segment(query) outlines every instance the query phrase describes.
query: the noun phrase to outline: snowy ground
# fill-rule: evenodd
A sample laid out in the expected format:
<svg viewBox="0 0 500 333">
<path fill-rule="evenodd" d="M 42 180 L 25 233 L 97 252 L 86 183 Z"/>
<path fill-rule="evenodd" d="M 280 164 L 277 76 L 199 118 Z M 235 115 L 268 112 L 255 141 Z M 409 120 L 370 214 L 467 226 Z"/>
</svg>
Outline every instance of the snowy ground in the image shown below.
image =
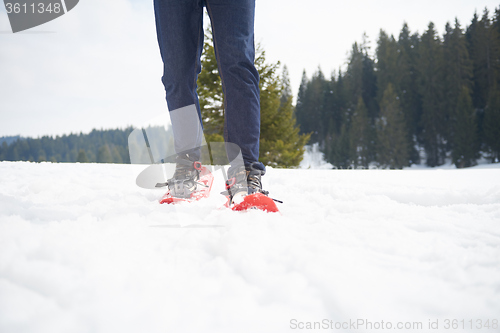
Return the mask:
<svg viewBox="0 0 500 333">
<path fill-rule="evenodd" d="M 0 166 L 0 332 L 274 332 L 316 331 L 379 332 L 391 325 L 392 331 L 411 332 L 499 332 L 500 308 L 500 169 L 498 165 L 462 170 L 289 170 L 269 169 L 263 181 L 272 196 L 283 200 L 281 215 L 256 211 L 238 213 L 222 209 L 223 197 L 216 194 L 223 182 L 218 174 L 212 197 L 196 203 L 173 206 L 156 203 L 163 191 L 138 189 L 133 180 L 144 167 L 128 165 L 69 164 L 2 162 Z M 466 329 L 446 329 L 447 319 Z"/>
</svg>

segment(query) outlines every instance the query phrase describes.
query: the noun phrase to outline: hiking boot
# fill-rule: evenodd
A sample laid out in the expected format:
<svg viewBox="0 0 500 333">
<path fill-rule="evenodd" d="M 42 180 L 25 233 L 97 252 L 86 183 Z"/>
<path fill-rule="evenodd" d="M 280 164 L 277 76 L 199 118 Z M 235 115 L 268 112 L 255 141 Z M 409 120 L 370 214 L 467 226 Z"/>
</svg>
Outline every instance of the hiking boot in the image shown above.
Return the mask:
<svg viewBox="0 0 500 333">
<path fill-rule="evenodd" d="M 262 189 L 262 186 L 261 177 L 265 175 L 265 170 L 253 169 L 249 171 L 247 171 L 247 182 L 249 194 L 251 194 L 259 192 L 265 194 L 263 195 L 268 195 L 269 192 Z"/>
<path fill-rule="evenodd" d="M 197 161 L 192 161 L 187 158 L 187 156 L 176 156 L 176 169 L 172 178 L 167 181 L 167 185 L 170 191 L 170 193 L 173 197 L 184 198 L 190 198 L 192 194 L 197 188 L 200 172 L 202 168 L 201 162 Z"/>
<path fill-rule="evenodd" d="M 226 182 L 226 190 L 228 191 L 223 193 L 229 196 L 230 204 L 241 201 L 244 196 L 260 192 L 261 193 L 267 196 L 269 192 L 262 189 L 261 177 L 265 174 L 265 170 L 261 170 L 253 167 L 253 165 L 246 167 L 242 166 L 235 168 L 231 168 L 228 172 L 228 179 Z"/>
</svg>

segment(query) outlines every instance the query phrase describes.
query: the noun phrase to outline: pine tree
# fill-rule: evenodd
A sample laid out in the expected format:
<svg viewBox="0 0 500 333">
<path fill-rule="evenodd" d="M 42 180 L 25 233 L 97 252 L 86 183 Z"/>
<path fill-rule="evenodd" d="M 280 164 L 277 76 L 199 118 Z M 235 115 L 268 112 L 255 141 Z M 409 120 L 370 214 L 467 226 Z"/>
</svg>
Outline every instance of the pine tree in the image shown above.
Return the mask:
<svg viewBox="0 0 500 333">
<path fill-rule="evenodd" d="M 287 74 L 281 79 L 277 73 L 280 66 L 279 62 L 275 64 L 266 64 L 265 52 L 259 45 L 256 50 L 255 65 L 260 77 L 259 85 L 260 91 L 261 119 L 260 154 L 260 160 L 265 164 L 282 167 L 291 167 L 298 166 L 302 158 L 304 146 L 308 139 L 308 135 L 299 135 L 299 130 L 296 123 Z M 204 45 L 204 55 L 202 59 L 202 71 L 198 78 L 198 91 L 205 135 L 207 142 L 223 140 L 224 116 L 224 97 L 212 42 L 209 32 Z"/>
<path fill-rule="evenodd" d="M 475 157 L 477 153 L 476 130 L 476 121 L 471 98 L 470 97 L 472 85 L 472 66 L 466 44 L 466 39 L 458 21 L 456 19 L 454 29 L 448 23 L 446 27 L 446 33 L 444 37 L 443 50 L 446 61 L 444 67 L 445 76 L 444 80 L 445 90 L 444 98 L 443 102 L 447 118 L 446 123 L 450 125 L 447 131 L 447 136 L 449 140 L 448 148 L 452 150 L 452 158 L 457 167 L 467 167 L 475 164 Z"/>
<path fill-rule="evenodd" d="M 479 21 L 477 14 L 475 14 L 470 26 L 468 28 L 466 33 L 469 49 L 470 56 L 473 64 L 473 104 L 476 109 L 484 110 L 488 101 L 490 88 L 492 89 L 499 74 L 500 65 L 498 62 L 500 55 L 500 46 L 498 43 L 498 30 L 494 28 L 490 19 L 488 10 L 485 9 L 482 17 Z"/>
<path fill-rule="evenodd" d="M 377 77 L 375 71 L 375 60 L 369 55 L 370 48 L 367 34 L 363 34 L 363 43 L 361 44 L 361 48 L 363 56 L 362 61 L 363 65 L 362 78 L 362 94 L 363 100 L 367 108 L 368 115 L 370 119 L 371 125 L 373 125 L 378 115 L 379 110 L 377 100 Z M 374 158 L 374 152 L 370 151 L 371 158 Z M 373 136 L 370 140 L 374 140 Z"/>
<path fill-rule="evenodd" d="M 384 93 L 380 106 L 380 117 L 377 122 L 377 134 L 378 140 L 377 159 L 380 165 L 384 167 L 388 167 L 392 169 L 400 169 L 408 165 L 409 153 L 406 129 L 404 116 L 402 112 L 399 99 L 391 83 L 389 83 Z"/>
<path fill-rule="evenodd" d="M 475 148 L 476 140 L 476 124 L 470 89 L 464 85 L 459 96 L 452 122 L 453 125 L 454 139 L 452 154 L 453 163 L 459 168 L 469 167 L 476 164 L 476 157 L 477 153 Z"/>
<path fill-rule="evenodd" d="M 40 162 L 46 162 L 47 160 L 47 156 L 44 149 L 42 147 L 37 153 L 38 158 L 37 161 Z"/>
<path fill-rule="evenodd" d="M 341 110 L 339 106 L 339 99 L 336 79 L 335 77 L 335 73 L 332 73 L 330 81 L 325 82 L 325 90 L 323 114 L 321 118 L 323 125 L 323 132 L 320 148 L 324 155 L 326 160 L 331 159 L 330 154 L 332 150 L 332 140 L 339 132 L 338 128 L 341 124 Z"/>
<path fill-rule="evenodd" d="M 358 102 L 360 97 L 363 97 L 363 50 L 359 47 L 357 42 L 353 44 L 346 73 L 345 74 L 345 82 L 349 97 L 349 107 L 351 110 L 355 108 Z"/>
<path fill-rule="evenodd" d="M 313 76 L 311 80 L 303 80 L 303 83 L 307 82 L 304 87 L 302 83 L 299 92 L 299 97 L 297 104 L 297 118 L 303 134 L 311 134 L 311 142 L 319 142 L 323 141 L 326 134 L 328 123 L 324 124 L 325 106 L 325 94 L 328 89 L 328 84 L 320 68 L 318 71 Z"/>
<path fill-rule="evenodd" d="M 7 142 L 3 141 L 0 147 L 0 161 L 7 160 L 8 146 Z"/>
<path fill-rule="evenodd" d="M 111 154 L 113 163 L 123 163 L 123 160 L 117 146 L 113 146 L 111 150 Z"/>
<path fill-rule="evenodd" d="M 336 132 L 338 113 L 338 98 L 336 95 L 336 81 L 333 72 L 330 81 L 325 82 L 324 102 L 323 111 L 323 115 L 321 116 L 321 120 L 323 124 L 323 131 L 322 138 L 323 148 L 328 140 L 330 140 L 333 133 L 337 133 Z"/>
<path fill-rule="evenodd" d="M 70 150 L 68 155 L 69 155 L 68 161 L 72 163 L 75 163 L 77 158 L 78 152 L 76 148 L 76 147 Z M 112 163 L 112 159 L 111 158 L 110 162 L 103 162 L 106 163 Z M 108 151 L 109 153 L 109 149 L 108 147 Z"/>
<path fill-rule="evenodd" d="M 471 23 L 466 32 L 469 53 L 473 66 L 473 78 L 472 95 L 473 105 L 476 110 L 478 130 L 478 140 L 485 150 L 489 149 L 485 135 L 487 124 L 485 118 L 486 111 L 490 98 L 490 94 L 495 92 L 495 87 L 500 81 L 500 40 L 499 28 L 494 18 L 493 23 L 489 18 L 489 11 L 485 9 L 480 20 L 476 12 Z"/>
<path fill-rule="evenodd" d="M 88 163 L 89 161 L 87 157 L 86 153 L 84 149 L 80 149 L 77 157 L 77 161 L 75 162 L 84 163 Z"/>
<path fill-rule="evenodd" d="M 343 73 L 340 69 L 336 77 L 332 74 L 330 85 L 325 105 L 329 115 L 324 120 L 325 124 L 328 123 L 328 130 L 325 139 L 325 144 L 322 150 L 325 155 L 325 159 L 337 168 L 345 169 L 350 167 L 351 163 L 351 159 L 349 145 L 349 135 L 348 126 L 351 116 L 348 110 L 350 104 L 347 87 L 346 87 Z"/>
<path fill-rule="evenodd" d="M 9 149 L 9 153 L 7 159 L 7 160 L 12 161 L 27 160 L 25 159 L 21 159 L 20 156 L 18 146 L 17 144 L 13 144 L 11 149 Z"/>
<path fill-rule="evenodd" d="M 339 134 L 341 125 L 343 121 L 345 109 L 345 99 L 343 85 L 343 80 L 341 76 L 341 73 L 336 76 L 333 72 L 331 78 L 327 85 L 325 103 L 325 114 L 323 118 L 323 123 L 327 124 L 325 136 L 331 136 L 335 134 Z"/>
<path fill-rule="evenodd" d="M 16 145 L 19 156 L 19 160 L 25 160 L 33 162 L 37 161 L 37 159 L 35 159 L 35 156 L 38 157 L 38 153 L 41 148 L 41 145 L 38 145 L 38 140 L 34 139 L 29 139 L 25 140 L 18 140 Z"/>
<path fill-rule="evenodd" d="M 393 36 L 389 36 L 381 29 L 377 45 L 376 55 L 377 59 L 376 66 L 377 85 L 378 91 L 377 99 L 380 104 L 386 89 L 390 83 L 393 87 L 398 85 L 398 74 L 399 70 L 398 65 L 398 58 L 400 51 L 398 45 Z"/>
<path fill-rule="evenodd" d="M 363 98 L 363 103 L 366 109 L 366 114 L 368 118 L 368 125 L 363 127 L 366 131 L 364 139 L 365 148 L 363 151 L 363 156 L 357 156 L 356 160 L 361 159 L 362 163 L 361 165 L 366 166 L 375 159 L 375 151 L 376 139 L 374 131 L 374 126 L 375 120 L 378 115 L 378 104 L 376 100 L 377 90 L 376 86 L 377 82 L 375 72 L 375 67 L 374 60 L 370 58 L 369 52 L 369 48 L 365 35 L 363 42 L 359 45 L 356 43 L 353 45 L 345 77 L 346 88 L 348 99 L 346 120 L 349 125 L 347 128 L 351 132 L 355 121 L 349 118 L 352 118 L 359 105 L 359 98 Z M 350 145 L 351 154 L 356 151 L 355 146 Z M 348 135 L 352 138 L 352 133 Z M 358 161 L 354 163 L 358 166 Z"/>
<path fill-rule="evenodd" d="M 409 144 L 409 155 L 410 163 L 420 163 L 420 157 L 416 148 L 417 143 L 422 131 L 421 120 L 422 109 L 420 96 L 418 92 L 417 75 L 417 53 L 420 37 L 416 34 L 412 35 L 408 26 L 405 22 L 399 36 L 398 45 L 397 72 L 395 90 L 400 98 L 400 102 L 406 123 L 407 135 L 407 140 Z"/>
<path fill-rule="evenodd" d="M 492 55 L 493 62 L 496 66 L 495 71 L 495 81 L 497 85 L 500 84 L 500 6 L 495 9 L 495 13 L 493 18 L 491 27 L 492 29 L 491 35 L 492 39 L 492 44 L 496 52 Z"/>
<path fill-rule="evenodd" d="M 99 148 L 97 158 L 97 162 L 100 163 L 113 163 L 113 162 L 110 150 L 108 146 L 109 145 L 104 145 L 100 147 Z M 71 157 L 72 156 L 68 157 L 71 161 Z"/>
<path fill-rule="evenodd" d="M 86 151 L 87 156 L 89 163 L 93 163 L 97 162 L 97 156 L 94 151 L 90 150 L 88 151 Z"/>
<path fill-rule="evenodd" d="M 281 92 L 280 107 L 282 107 L 287 104 L 290 98 L 294 99 L 293 98 L 293 94 L 292 93 L 288 69 L 286 65 L 283 66 L 283 67 L 281 79 Z"/>
<path fill-rule="evenodd" d="M 443 99 L 442 81 L 443 81 L 442 67 L 443 62 L 441 42 L 437 35 L 432 21 L 428 26 L 428 30 L 422 35 L 419 47 L 419 56 L 420 60 L 418 66 L 419 90 L 422 97 L 422 120 L 423 132 L 422 139 L 427 157 L 427 165 L 433 167 L 443 164 L 446 156 L 445 128 L 445 116 L 442 103 Z"/>
<path fill-rule="evenodd" d="M 496 85 L 490 94 L 490 97 L 485 111 L 484 124 L 484 130 L 485 140 L 490 152 L 491 159 L 493 163 L 500 161 L 500 90 Z"/>
<path fill-rule="evenodd" d="M 299 165 L 304 153 L 304 146 L 309 139 L 309 135 L 299 135 L 299 129 L 296 125 L 296 121 L 294 109 L 292 102 L 293 98 L 290 93 L 291 90 L 289 84 L 288 72 L 284 70 L 281 77 L 277 76 L 275 72 L 279 69 L 279 64 L 269 65 L 265 63 L 265 53 L 262 51 L 256 61 L 256 66 L 259 71 L 261 92 L 261 120 L 260 161 L 267 165 L 279 167 L 295 167 Z"/>
<path fill-rule="evenodd" d="M 362 44 L 355 43 L 353 44 L 345 77 L 347 90 L 350 97 L 351 108 L 355 108 L 361 95 L 364 103 L 367 108 L 368 115 L 373 121 L 377 116 L 378 111 L 376 99 L 377 93 L 377 79 L 375 73 L 375 64 L 374 60 L 370 58 L 368 42 L 366 40 L 367 36 L 364 36 L 364 40 Z"/>
<path fill-rule="evenodd" d="M 307 121 L 307 115 L 308 101 L 306 101 L 306 93 L 308 82 L 309 82 L 307 76 L 305 69 L 302 74 L 301 82 L 298 93 L 295 111 L 297 122 L 300 126 L 300 134 L 306 134 L 308 133 L 305 129 Z"/>
<path fill-rule="evenodd" d="M 342 126 L 339 134 L 333 138 L 333 144 L 332 161 L 328 161 L 338 168 L 343 169 L 348 169 L 351 165 L 351 161 L 350 157 L 351 155 L 349 131 L 348 131 L 346 122 Z"/>
<path fill-rule="evenodd" d="M 352 117 L 352 122 L 349 134 L 349 139 L 350 155 L 352 163 L 356 167 L 360 166 L 364 167 L 368 167 L 370 152 L 369 150 L 370 146 L 370 123 L 368 115 L 368 111 L 362 97 L 359 97 L 357 105 Z"/>
</svg>

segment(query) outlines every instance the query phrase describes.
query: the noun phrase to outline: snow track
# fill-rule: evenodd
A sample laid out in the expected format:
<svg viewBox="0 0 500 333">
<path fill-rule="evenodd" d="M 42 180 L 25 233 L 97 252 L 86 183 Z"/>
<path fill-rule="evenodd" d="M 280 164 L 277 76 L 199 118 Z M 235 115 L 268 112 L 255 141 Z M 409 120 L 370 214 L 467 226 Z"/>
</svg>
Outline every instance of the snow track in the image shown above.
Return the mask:
<svg viewBox="0 0 500 333">
<path fill-rule="evenodd" d="M 317 322 L 344 323 L 360 319 L 378 323 L 421 322 L 425 332 L 430 321 L 439 320 L 439 329 L 428 331 L 445 333 L 445 319 L 470 320 L 500 320 L 500 168 L 475 168 L 464 170 L 413 170 L 395 171 L 373 170 L 292 170 L 270 169 L 262 181 L 273 197 L 282 200 L 281 215 L 256 211 L 241 213 L 219 208 L 223 204 L 221 175 L 217 175 L 211 197 L 204 201 L 173 206 L 156 203 L 165 190 L 142 190 L 135 185 L 135 176 L 145 167 L 128 165 L 27 163 L 23 162 L 1 162 L 0 167 L 0 332 L 293 332 Z M 351 327 L 340 331 L 364 332 L 372 331 L 365 326 Z M 480 332 L 500 332 L 491 328 Z"/>
</svg>

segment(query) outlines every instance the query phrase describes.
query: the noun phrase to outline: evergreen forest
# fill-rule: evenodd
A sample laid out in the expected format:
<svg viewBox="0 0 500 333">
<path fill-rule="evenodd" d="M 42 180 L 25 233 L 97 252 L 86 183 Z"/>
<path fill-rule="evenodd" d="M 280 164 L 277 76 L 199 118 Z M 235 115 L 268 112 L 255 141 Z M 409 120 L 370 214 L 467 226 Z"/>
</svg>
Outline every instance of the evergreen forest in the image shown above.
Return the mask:
<svg viewBox="0 0 500 333">
<path fill-rule="evenodd" d="M 134 128 L 130 127 L 125 129 L 105 130 L 94 130 L 87 134 L 72 134 L 53 137 L 49 136 L 44 136 L 40 138 L 28 138 L 16 137 L 14 141 L 4 138 L 0 139 L 0 160 L 12 161 L 55 162 L 74 162 L 87 163 L 91 162 L 104 163 L 130 163 L 128 148 L 128 137 Z"/>
<path fill-rule="evenodd" d="M 432 22 L 421 35 L 412 32 L 406 23 L 396 38 L 381 30 L 373 52 L 365 35 L 361 43 L 353 43 L 345 71 L 340 70 L 327 79 L 320 69 L 309 79 L 304 71 L 298 95 L 296 106 L 296 117 L 302 133 L 311 134 L 311 142 L 318 142 L 327 160 L 337 168 L 367 168 L 372 166 L 397 169 L 414 164 L 424 163 L 430 167 L 441 166 L 449 159 L 459 168 L 474 166 L 481 157 L 497 163 L 500 155 L 500 7 L 492 16 L 486 8 L 481 17 L 476 14 L 465 28 L 457 21 L 446 24 L 444 36 L 439 36 Z"/>
</svg>

